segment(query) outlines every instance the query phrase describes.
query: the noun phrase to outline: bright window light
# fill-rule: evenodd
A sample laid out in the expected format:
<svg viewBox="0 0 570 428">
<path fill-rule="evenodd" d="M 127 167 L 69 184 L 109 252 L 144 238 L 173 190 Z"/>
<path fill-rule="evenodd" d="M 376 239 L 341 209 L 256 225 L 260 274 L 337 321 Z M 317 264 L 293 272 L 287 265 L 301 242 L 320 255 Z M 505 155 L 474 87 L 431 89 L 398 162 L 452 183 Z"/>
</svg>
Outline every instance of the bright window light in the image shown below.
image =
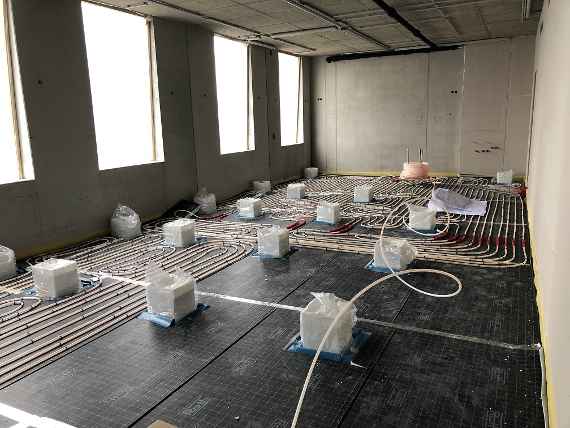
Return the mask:
<svg viewBox="0 0 570 428">
<path fill-rule="evenodd" d="M 248 48 L 246 44 L 228 39 L 220 36 L 214 36 L 215 71 L 216 77 L 220 150 L 221 154 L 226 154 L 254 150 L 251 78 Z"/>
<path fill-rule="evenodd" d="M 281 145 L 285 146 L 303 143 L 303 104 L 301 63 L 299 57 L 279 52 L 278 56 L 279 68 L 280 113 L 281 141 Z"/>
<path fill-rule="evenodd" d="M 82 2 L 83 22 L 87 52 L 99 166 L 102 170 L 163 160 L 162 146 L 160 142 L 160 123 L 154 75 L 154 62 L 152 58 L 152 24 L 141 17 L 90 3 Z"/>
<path fill-rule="evenodd" d="M 0 184 L 15 182 L 22 179 L 30 179 L 34 178 L 27 126 L 21 90 L 21 83 L 19 77 L 19 72 L 15 58 L 15 49 L 9 13 L 8 2 L 4 0 L 0 0 Z"/>
</svg>

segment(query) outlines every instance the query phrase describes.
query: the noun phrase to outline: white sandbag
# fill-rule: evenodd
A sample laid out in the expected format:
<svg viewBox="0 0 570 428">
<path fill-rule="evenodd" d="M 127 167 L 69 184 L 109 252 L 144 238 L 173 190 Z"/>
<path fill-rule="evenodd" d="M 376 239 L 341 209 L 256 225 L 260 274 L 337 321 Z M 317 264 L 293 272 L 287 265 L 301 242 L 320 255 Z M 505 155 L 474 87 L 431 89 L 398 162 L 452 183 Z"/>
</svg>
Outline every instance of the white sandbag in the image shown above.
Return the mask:
<svg viewBox="0 0 570 428">
<path fill-rule="evenodd" d="M 511 185 L 513 180 L 513 169 L 506 171 L 501 171 L 497 172 L 497 184 L 507 185 Z"/>
<path fill-rule="evenodd" d="M 436 217 L 437 211 L 431 209 L 427 207 L 412 205 L 408 204 L 409 216 L 409 222 L 408 226 L 412 229 L 419 231 L 430 231 L 434 229 L 436 225 Z"/>
<path fill-rule="evenodd" d="M 14 251 L 9 248 L 4 246 L 0 246 L 0 281 L 10 278 L 16 275 L 16 271 L 17 271 L 15 255 Z"/>
<path fill-rule="evenodd" d="M 62 297 L 76 293 L 80 290 L 80 282 L 77 264 L 75 261 L 60 259 L 50 259 L 46 261 L 32 266 L 32 275 L 37 294 L 41 298 L 50 298 L 50 299 Z"/>
<path fill-rule="evenodd" d="M 163 232 L 164 241 L 166 245 L 170 245 L 182 248 L 195 244 L 196 240 L 195 235 L 195 221 L 190 219 L 182 218 L 164 224 L 162 228 Z"/>
<path fill-rule="evenodd" d="M 324 201 L 320 201 L 317 208 L 317 221 L 330 224 L 337 224 L 340 219 L 340 203 L 333 203 Z"/>
<path fill-rule="evenodd" d="M 266 180 L 267 181 L 253 181 L 253 188 L 254 192 L 259 193 L 261 193 L 265 194 L 270 192 L 271 190 L 271 182 Z"/>
<path fill-rule="evenodd" d="M 374 252 L 374 266 L 380 268 L 387 269 L 391 268 L 395 271 L 404 270 L 414 260 L 417 255 L 416 249 L 405 239 L 391 238 L 384 238 L 378 240 L 375 245 Z M 384 260 L 382 253 L 382 246 L 383 248 L 387 263 Z"/>
<path fill-rule="evenodd" d="M 307 167 L 309 168 L 305 168 L 305 178 L 312 179 L 318 177 L 319 171 L 320 170 L 316 167 Z"/>
<path fill-rule="evenodd" d="M 287 186 L 287 198 L 290 199 L 303 199 L 305 196 L 305 192 L 306 188 L 305 184 L 301 183 L 292 183 Z"/>
<path fill-rule="evenodd" d="M 141 223 L 139 215 L 134 210 L 127 206 L 122 204 L 119 204 L 113 213 L 110 222 L 112 234 L 114 237 L 124 239 L 131 239 L 141 235 Z"/>
<path fill-rule="evenodd" d="M 289 238 L 289 231 L 286 229 L 278 226 L 274 226 L 266 229 L 258 229 L 258 253 L 262 256 L 277 258 L 283 257 L 290 251 Z"/>
<path fill-rule="evenodd" d="M 373 190 L 372 186 L 364 185 L 360 186 L 356 186 L 354 189 L 354 202 L 357 203 L 368 203 L 372 201 L 373 194 Z"/>
<path fill-rule="evenodd" d="M 173 319 L 177 322 L 192 312 L 196 309 L 195 287 L 196 281 L 191 274 L 179 269 L 175 274 L 170 274 L 158 267 L 155 263 L 151 263 L 147 269 L 146 280 L 149 284 L 146 289 L 146 298 L 149 312 L 158 315 Z"/>
<path fill-rule="evenodd" d="M 339 319 L 324 344 L 322 351 L 331 353 L 340 354 L 350 349 L 352 341 L 352 329 L 356 320 L 356 308 L 349 302 L 337 297 L 331 293 L 311 293 L 315 297 L 304 309 L 300 314 L 300 331 L 303 347 L 316 350 L 335 317 L 348 305 L 351 305 Z"/>
<path fill-rule="evenodd" d="M 239 216 L 243 218 L 253 219 L 259 217 L 262 211 L 262 203 L 260 199 L 256 198 L 244 198 L 237 201 L 237 205 L 238 211 Z"/>
<path fill-rule="evenodd" d="M 208 193 L 206 188 L 204 187 L 195 195 L 193 200 L 199 207 L 199 213 L 208 215 L 216 213 L 217 209 L 216 200 L 216 196 L 212 193 Z"/>
</svg>

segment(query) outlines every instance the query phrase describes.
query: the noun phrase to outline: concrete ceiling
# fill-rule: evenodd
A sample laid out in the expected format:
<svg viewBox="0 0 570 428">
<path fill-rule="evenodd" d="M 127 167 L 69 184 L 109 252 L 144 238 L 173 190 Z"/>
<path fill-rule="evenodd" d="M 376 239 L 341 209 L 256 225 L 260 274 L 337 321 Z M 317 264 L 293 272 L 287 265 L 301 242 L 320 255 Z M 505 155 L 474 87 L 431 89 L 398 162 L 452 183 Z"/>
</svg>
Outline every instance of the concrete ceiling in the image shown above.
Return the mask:
<svg viewBox="0 0 570 428">
<path fill-rule="evenodd" d="M 281 50 L 303 55 L 328 55 L 342 53 L 372 51 L 403 48 L 426 47 L 424 43 L 386 13 L 372 0 L 137 0 L 97 0 L 101 3 L 110 4 L 146 15 L 187 21 L 201 24 L 217 33 L 239 39 L 256 41 L 276 46 Z M 523 9 L 528 0 L 387 0 L 389 5 L 434 43 L 444 45 L 476 40 L 525 35 L 535 35 L 543 0 L 530 0 L 530 14 L 523 19 Z"/>
</svg>

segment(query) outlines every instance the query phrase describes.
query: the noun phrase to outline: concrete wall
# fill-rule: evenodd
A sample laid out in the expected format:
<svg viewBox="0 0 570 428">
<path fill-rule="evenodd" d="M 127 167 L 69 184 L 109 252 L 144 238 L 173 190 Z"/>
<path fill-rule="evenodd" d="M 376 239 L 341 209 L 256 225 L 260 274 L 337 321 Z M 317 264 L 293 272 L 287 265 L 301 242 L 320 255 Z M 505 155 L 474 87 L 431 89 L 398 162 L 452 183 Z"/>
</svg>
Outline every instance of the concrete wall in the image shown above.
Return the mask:
<svg viewBox="0 0 570 428">
<path fill-rule="evenodd" d="M 491 174 L 502 168 L 513 168 L 517 174 L 524 174 L 527 141 L 530 100 L 534 40 L 528 36 L 509 40 L 488 41 L 469 44 L 463 49 L 437 53 L 347 61 L 327 64 L 324 58 L 314 59 L 312 70 L 313 140 L 313 158 L 321 168 L 331 172 L 376 172 L 399 171 L 405 158 L 405 149 L 409 147 L 412 161 L 417 159 L 418 147 L 422 147 L 434 172 L 461 172 Z"/>
<path fill-rule="evenodd" d="M 570 162 L 570 52 L 567 47 L 570 36 L 570 3 L 566 0 L 553 0 L 545 3 L 537 37 L 535 66 L 536 80 L 528 182 L 528 202 L 535 271 L 541 314 L 541 330 L 546 352 L 549 404 L 552 426 L 562 428 L 570 427 L 570 366 L 567 361 L 570 350 L 570 288 L 567 283 L 570 276 L 570 244 L 566 219 L 570 210 L 570 191 L 568 185 L 568 166 Z"/>
<path fill-rule="evenodd" d="M 216 97 L 212 43 L 212 34 L 199 27 L 172 21 L 156 20 L 155 25 L 157 68 L 165 158 L 164 162 L 100 171 L 98 165 L 80 0 L 59 0 L 55 2 L 40 0 L 13 1 L 14 23 L 36 180 L 0 185 L 0 243 L 15 249 L 19 257 L 41 250 L 77 241 L 108 231 L 108 218 L 119 201 L 126 203 L 147 219 L 159 215 L 181 198 L 190 198 L 199 186 L 205 186 L 223 199 L 248 189 L 251 179 L 268 178 L 277 181 L 299 175 L 309 162 L 310 138 L 303 145 L 281 148 L 279 137 L 278 78 L 275 52 L 259 47 L 253 49 L 253 77 L 256 151 L 222 156 L 219 152 Z M 307 79 L 305 93 L 307 106 L 310 93 Z"/>
</svg>

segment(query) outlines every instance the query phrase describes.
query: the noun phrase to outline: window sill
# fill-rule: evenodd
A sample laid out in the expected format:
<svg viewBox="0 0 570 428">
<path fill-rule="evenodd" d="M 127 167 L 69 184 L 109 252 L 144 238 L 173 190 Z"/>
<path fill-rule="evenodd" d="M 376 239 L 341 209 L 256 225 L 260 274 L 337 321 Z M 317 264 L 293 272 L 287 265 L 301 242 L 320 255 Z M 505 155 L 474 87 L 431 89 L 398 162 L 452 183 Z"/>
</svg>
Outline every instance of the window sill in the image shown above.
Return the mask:
<svg viewBox="0 0 570 428">
<path fill-rule="evenodd" d="M 20 179 L 13 181 L 5 182 L 1 182 L 0 184 L 0 188 L 8 188 L 12 186 L 15 186 L 26 185 L 26 183 L 31 183 L 35 182 L 35 178 L 23 178 L 25 179 Z"/>
<path fill-rule="evenodd" d="M 147 166 L 160 164 L 164 164 L 166 162 L 163 160 L 159 160 L 157 161 L 153 161 L 136 164 L 134 164 L 123 166 L 114 167 L 106 168 L 99 168 L 99 173 L 112 173 L 113 171 L 124 170 L 130 168 L 143 168 Z"/>
<path fill-rule="evenodd" d="M 232 152 L 224 153 L 220 153 L 220 156 L 225 157 L 227 156 L 238 155 L 246 153 L 251 153 L 255 152 L 255 149 L 248 149 L 248 150 Z"/>
</svg>

